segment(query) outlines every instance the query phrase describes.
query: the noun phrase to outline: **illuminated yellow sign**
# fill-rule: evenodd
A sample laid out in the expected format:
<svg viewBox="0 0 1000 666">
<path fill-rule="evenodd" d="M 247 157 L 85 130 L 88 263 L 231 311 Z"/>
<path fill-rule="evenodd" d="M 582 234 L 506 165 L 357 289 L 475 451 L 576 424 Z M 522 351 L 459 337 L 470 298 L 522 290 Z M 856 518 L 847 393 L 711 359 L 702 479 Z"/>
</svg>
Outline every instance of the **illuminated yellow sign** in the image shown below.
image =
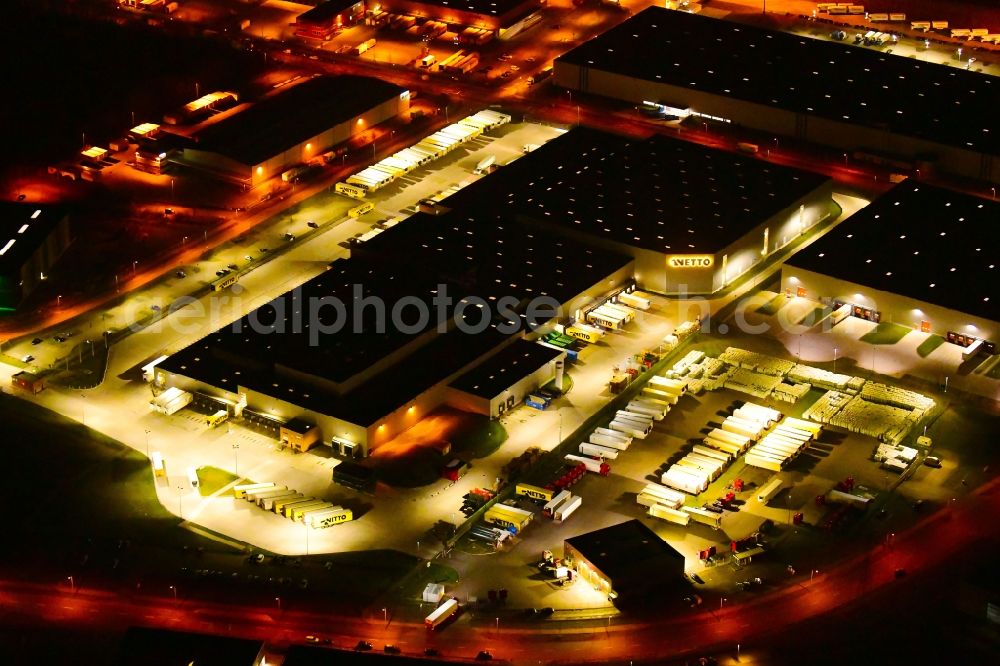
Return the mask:
<svg viewBox="0 0 1000 666">
<path fill-rule="evenodd" d="M 711 268 L 714 264 L 714 257 L 711 255 L 671 255 L 666 258 L 668 268 L 676 269 L 701 268 Z"/>
</svg>

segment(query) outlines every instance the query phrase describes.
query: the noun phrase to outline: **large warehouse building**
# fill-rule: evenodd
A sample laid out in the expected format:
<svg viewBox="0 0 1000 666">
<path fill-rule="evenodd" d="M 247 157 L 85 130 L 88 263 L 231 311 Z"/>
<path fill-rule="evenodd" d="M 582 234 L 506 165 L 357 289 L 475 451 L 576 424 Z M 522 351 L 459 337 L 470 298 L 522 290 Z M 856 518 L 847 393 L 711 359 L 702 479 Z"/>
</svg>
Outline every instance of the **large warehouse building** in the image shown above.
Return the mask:
<svg viewBox="0 0 1000 666">
<path fill-rule="evenodd" d="M 219 177 L 254 187 L 292 167 L 316 157 L 332 147 L 373 126 L 407 113 L 409 109 L 409 92 L 395 85 L 367 77 L 344 75 L 335 77 L 317 76 L 282 87 L 255 103 L 239 106 L 214 116 L 192 134 L 193 144 L 183 148 L 183 162 L 190 166 L 205 170 Z"/>
<path fill-rule="evenodd" d="M 782 286 L 786 293 L 823 301 L 863 319 L 901 324 L 923 332 L 937 334 L 962 347 L 992 351 L 994 344 L 1000 340 L 1000 299 L 996 287 L 1000 270 L 995 253 L 1000 244 L 1000 204 L 919 183 L 905 182 L 876 200 L 787 262 L 782 269 Z"/>
<path fill-rule="evenodd" d="M 32 289 L 41 282 L 72 241 L 68 214 L 65 209 L 53 206 L 6 202 L 0 202 L 0 312 L 15 310 Z"/>
<path fill-rule="evenodd" d="M 521 396 L 554 376 L 561 354 L 524 355 L 525 322 L 547 323 L 556 315 L 552 306 L 590 301 L 629 282 L 634 269 L 629 257 L 587 247 L 498 218 L 454 214 L 436 216 L 418 214 L 369 241 L 349 259 L 335 262 L 330 270 L 167 359 L 156 367 L 156 386 L 183 388 L 278 434 L 289 419 L 318 426 L 321 441 L 345 456 L 364 456 L 412 426 L 443 403 L 494 414 L 492 401 L 504 393 Z M 496 378 L 494 354 L 521 355 L 524 361 Z M 551 306 L 535 308 L 533 297 L 548 296 Z M 499 393 L 483 397 L 504 383 Z M 469 372 L 486 363 L 481 373 Z"/>
<path fill-rule="evenodd" d="M 442 204 L 462 210 L 505 210 L 527 224 L 635 258 L 635 279 L 641 288 L 667 294 L 707 294 L 717 292 L 832 214 L 832 181 L 820 175 L 659 136 L 640 141 L 585 128 L 576 128 L 446 199 Z"/>
<path fill-rule="evenodd" d="M 684 556 L 663 540 L 651 529 L 640 521 L 635 519 L 566 539 L 564 543 L 565 556 L 583 580 L 625 606 L 634 599 L 648 599 L 651 592 L 680 583 L 683 579 L 685 563 Z"/>
<path fill-rule="evenodd" d="M 1000 84 L 994 77 L 885 53 L 654 7 L 650 7 L 604 34 L 577 47 L 555 61 L 554 81 L 565 88 L 630 101 L 660 103 L 677 115 L 698 117 L 705 121 L 731 122 L 764 131 L 862 153 L 865 159 L 901 158 L 925 169 L 936 165 L 949 172 L 996 182 L 1000 179 L 1000 132 L 996 131 L 996 103 Z"/>
</svg>

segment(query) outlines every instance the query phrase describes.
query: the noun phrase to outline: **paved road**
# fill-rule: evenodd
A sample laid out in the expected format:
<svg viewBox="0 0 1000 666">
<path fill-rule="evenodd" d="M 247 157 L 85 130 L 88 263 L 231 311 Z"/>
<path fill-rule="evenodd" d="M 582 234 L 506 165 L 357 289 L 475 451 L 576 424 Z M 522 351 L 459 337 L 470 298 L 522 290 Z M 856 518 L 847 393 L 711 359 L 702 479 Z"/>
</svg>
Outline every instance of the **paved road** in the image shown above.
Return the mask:
<svg viewBox="0 0 1000 666">
<path fill-rule="evenodd" d="M 136 624 L 256 638 L 279 644 L 301 641 L 307 633 L 331 636 L 339 646 L 351 646 L 360 639 L 397 644 L 411 654 L 434 645 L 450 656 L 471 656 L 480 649 L 490 649 L 496 657 L 522 663 L 559 660 L 564 663 L 618 659 L 664 658 L 727 647 L 749 639 L 759 641 L 803 621 L 863 601 L 877 601 L 881 606 L 868 606 L 867 612 L 892 609 L 893 594 L 872 595 L 906 585 L 913 576 L 929 575 L 982 538 L 982 527 L 1000 518 L 1000 478 L 925 519 L 887 544 L 837 565 L 811 581 L 800 573 L 787 586 L 746 603 L 648 622 L 619 623 L 597 628 L 574 628 L 555 623 L 533 627 L 510 627 L 472 623 L 463 618 L 439 632 L 429 634 L 421 624 L 377 621 L 332 616 L 328 613 L 239 607 L 221 603 L 187 602 L 168 598 L 119 596 L 96 590 L 71 590 L 66 582 L 46 585 L 0 580 L 1 613 L 17 618 L 20 623 L 54 623 L 98 629 L 119 629 Z"/>
</svg>

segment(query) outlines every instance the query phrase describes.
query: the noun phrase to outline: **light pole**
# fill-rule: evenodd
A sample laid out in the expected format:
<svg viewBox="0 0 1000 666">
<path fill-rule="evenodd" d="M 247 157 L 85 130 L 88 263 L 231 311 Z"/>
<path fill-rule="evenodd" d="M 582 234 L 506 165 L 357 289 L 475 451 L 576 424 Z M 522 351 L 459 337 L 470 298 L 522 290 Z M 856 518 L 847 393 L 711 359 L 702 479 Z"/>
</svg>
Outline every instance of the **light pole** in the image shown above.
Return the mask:
<svg viewBox="0 0 1000 666">
<path fill-rule="evenodd" d="M 810 575 L 810 582 L 812 582 L 815 574 L 818 573 L 818 570 L 814 569 L 812 569 Z"/>
<path fill-rule="evenodd" d="M 62 296 L 61 295 L 57 295 L 57 308 L 60 308 L 61 306 L 61 300 Z"/>
<path fill-rule="evenodd" d="M 148 428 L 143 431 L 145 432 L 146 444 L 146 453 L 148 459 L 150 457 L 149 444 L 149 436 L 151 432 Z"/>
<path fill-rule="evenodd" d="M 388 625 L 387 612 L 387 608 L 383 608 L 384 622 L 386 626 Z"/>
<path fill-rule="evenodd" d="M 723 597 L 721 598 L 720 599 L 720 610 L 722 609 L 727 599 Z"/>
<path fill-rule="evenodd" d="M 70 583 L 72 593 L 76 590 L 74 577 L 71 575 L 67 577 L 67 579 Z"/>
<path fill-rule="evenodd" d="M 838 351 L 839 351 L 837 347 L 834 347 L 833 371 L 834 374 L 836 374 L 836 364 L 838 355 Z"/>
<path fill-rule="evenodd" d="M 499 619 L 498 617 L 495 619 L 496 623 L 496 632 L 498 636 L 499 634 Z"/>
<path fill-rule="evenodd" d="M 177 596 L 178 594 L 176 586 L 172 585 L 168 588 L 172 591 L 173 597 L 175 601 L 177 600 Z"/>
<path fill-rule="evenodd" d="M 282 609 L 282 605 L 281 598 L 279 597 L 275 597 L 275 600 L 277 604 L 277 607 L 279 611 Z"/>
<path fill-rule="evenodd" d="M 85 427 L 86 423 L 85 400 L 86 396 L 83 394 L 79 395 L 84 402 L 81 403 L 81 422 Z"/>
<path fill-rule="evenodd" d="M 238 452 L 240 447 L 241 446 L 237 443 L 232 444 L 232 448 L 234 452 L 234 472 L 238 477 Z"/>
<path fill-rule="evenodd" d="M 177 486 L 178 493 L 179 507 L 179 515 L 182 520 L 183 518 L 183 502 L 182 504 L 183 496 L 183 492 L 184 488 L 181 486 Z"/>
<path fill-rule="evenodd" d="M 136 274 L 137 262 L 137 260 L 133 260 L 132 264 L 133 270 L 133 276 L 137 275 Z"/>
</svg>

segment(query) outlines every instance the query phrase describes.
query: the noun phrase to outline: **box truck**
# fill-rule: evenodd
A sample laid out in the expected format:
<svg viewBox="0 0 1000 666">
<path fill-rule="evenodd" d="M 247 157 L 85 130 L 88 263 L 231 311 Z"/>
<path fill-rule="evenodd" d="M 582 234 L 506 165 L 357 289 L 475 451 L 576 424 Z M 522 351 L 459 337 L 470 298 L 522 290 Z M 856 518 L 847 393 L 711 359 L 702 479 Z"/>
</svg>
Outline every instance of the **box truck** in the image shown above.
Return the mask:
<svg viewBox="0 0 1000 666">
<path fill-rule="evenodd" d="M 760 489 L 757 495 L 758 501 L 765 504 L 778 494 L 783 489 L 784 485 L 783 479 L 779 477 L 774 477 Z"/>
<path fill-rule="evenodd" d="M 630 421 L 617 420 L 613 420 L 609 425 L 611 429 L 615 430 L 639 439 L 645 439 L 648 434 L 652 429 L 652 425 L 645 427 L 641 426 Z"/>
<path fill-rule="evenodd" d="M 545 517 L 552 518 L 556 509 L 562 504 L 573 496 L 571 494 L 568 490 L 562 490 L 553 498 L 543 506 L 543 514 Z"/>
<path fill-rule="evenodd" d="M 277 485 L 273 482 L 267 482 L 265 483 L 258 483 L 244 484 L 235 486 L 233 491 L 235 499 L 244 499 L 248 491 L 253 491 L 265 488 L 273 488 Z"/>
<path fill-rule="evenodd" d="M 572 462 L 583 463 L 587 470 L 591 472 L 606 476 L 610 473 L 610 466 L 605 462 L 592 458 L 571 454 L 566 454 L 565 459 Z"/>
<path fill-rule="evenodd" d="M 281 509 L 281 515 L 289 519 L 293 519 L 295 509 L 307 508 L 325 503 L 325 501 L 314 497 L 306 497 L 301 499 L 284 504 Z"/>
<path fill-rule="evenodd" d="M 685 506 L 682 510 L 690 516 L 691 520 L 703 524 L 707 525 L 716 529 L 721 529 L 722 514 L 717 514 L 698 507 L 691 507 Z"/>
<path fill-rule="evenodd" d="M 619 451 L 616 449 L 587 442 L 580 443 L 578 450 L 580 454 L 597 458 L 602 458 L 608 460 L 613 460 L 617 459 Z"/>
<path fill-rule="evenodd" d="M 457 614 L 459 610 L 459 601 L 455 598 L 451 598 L 439 606 L 430 614 L 425 619 L 425 625 L 427 629 L 432 631 L 436 629 L 443 623 Z"/>
<path fill-rule="evenodd" d="M 687 526 L 691 518 L 689 514 L 683 511 L 660 504 L 654 504 L 648 508 L 649 515 L 669 522 L 683 526 Z"/>
<path fill-rule="evenodd" d="M 661 420 L 665 417 L 667 410 L 655 406 L 651 404 L 641 402 L 637 400 L 631 400 L 625 409 L 630 412 L 648 416 L 657 421 Z"/>
<path fill-rule="evenodd" d="M 626 447 L 631 443 L 632 437 L 618 431 L 609 428 L 597 427 L 593 433 L 622 441 L 625 443 Z"/>
<path fill-rule="evenodd" d="M 579 496 L 574 496 L 568 500 L 555 510 L 553 517 L 555 522 L 563 522 L 582 505 L 582 498 Z"/>
<path fill-rule="evenodd" d="M 338 506 L 329 510 L 307 515 L 306 523 L 310 528 L 317 529 L 323 529 L 353 520 L 353 514 L 351 510 Z"/>
<path fill-rule="evenodd" d="M 258 497 L 257 503 L 259 507 L 265 510 L 274 512 L 275 503 L 284 499 L 301 496 L 301 494 L 293 490 L 287 490 L 284 494 L 271 496 Z"/>
<path fill-rule="evenodd" d="M 527 497 L 531 499 L 547 502 L 553 499 L 555 491 L 526 483 L 517 483 L 515 490 L 516 494 Z"/>
</svg>

